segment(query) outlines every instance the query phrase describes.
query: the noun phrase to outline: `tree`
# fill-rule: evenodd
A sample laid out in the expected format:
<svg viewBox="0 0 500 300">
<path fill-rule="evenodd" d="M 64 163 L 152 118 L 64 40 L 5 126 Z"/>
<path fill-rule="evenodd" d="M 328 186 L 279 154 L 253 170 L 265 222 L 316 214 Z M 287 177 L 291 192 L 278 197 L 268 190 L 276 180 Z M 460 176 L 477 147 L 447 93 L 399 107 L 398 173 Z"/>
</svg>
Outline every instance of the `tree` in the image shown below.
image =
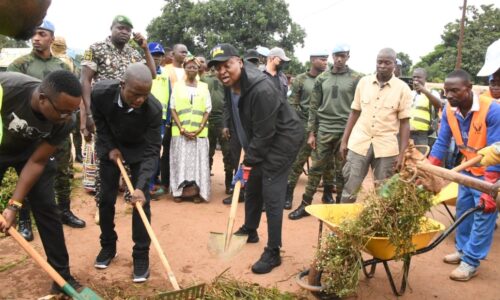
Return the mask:
<svg viewBox="0 0 500 300">
<path fill-rule="evenodd" d="M 29 47 L 27 43 L 24 41 L 20 41 L 1 35 L 0 36 L 0 49 L 5 48 L 25 48 Z"/>
<path fill-rule="evenodd" d="M 473 6 L 467 6 L 467 15 L 465 19 L 465 28 L 463 44 L 462 61 L 461 68 L 469 72 L 472 76 L 474 81 L 478 83 L 486 83 L 486 79 L 475 76 L 483 64 L 487 47 L 493 42 L 500 38 L 500 10 L 493 5 L 481 5 L 479 10 Z M 414 66 L 425 68 L 428 73 L 428 80 L 435 82 L 443 82 L 447 74 L 455 69 L 457 53 L 457 45 L 459 37 L 460 25 L 460 19 L 455 21 L 447 24 L 442 35 L 441 34 L 442 42 L 436 46 L 432 52 L 422 57 L 420 61 Z"/>
<path fill-rule="evenodd" d="M 402 64 L 401 72 L 401 76 L 410 76 L 410 70 L 411 68 L 413 63 L 409 55 L 403 52 L 398 52 L 396 56 L 397 58 L 401 60 Z"/>
<path fill-rule="evenodd" d="M 167 0 L 160 17 L 153 19 L 147 28 L 149 40 L 161 42 L 162 44 L 171 46 L 176 43 L 184 43 L 193 54 L 207 54 L 211 47 L 223 42 L 233 44 L 236 48 L 241 50 L 255 47 L 257 45 L 264 45 L 270 48 L 277 46 L 284 48 L 288 56 L 293 56 L 294 46 L 299 44 L 303 46 L 305 31 L 297 24 L 293 22 L 289 14 L 288 7 L 284 0 L 213 0 L 194 2 L 187 0 Z"/>
</svg>

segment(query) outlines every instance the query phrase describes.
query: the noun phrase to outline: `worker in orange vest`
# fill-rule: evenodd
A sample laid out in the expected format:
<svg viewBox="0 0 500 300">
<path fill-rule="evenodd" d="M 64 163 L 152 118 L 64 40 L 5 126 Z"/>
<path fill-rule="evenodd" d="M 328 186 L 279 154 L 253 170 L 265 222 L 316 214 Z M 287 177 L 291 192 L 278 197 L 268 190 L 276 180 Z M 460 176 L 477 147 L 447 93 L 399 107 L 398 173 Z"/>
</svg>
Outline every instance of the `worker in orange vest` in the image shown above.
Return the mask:
<svg viewBox="0 0 500 300">
<path fill-rule="evenodd" d="M 469 160 L 478 155 L 477 151 L 500 140 L 500 105 L 490 99 L 479 99 L 472 91 L 472 85 L 469 74 L 462 70 L 455 70 L 448 75 L 444 83 L 445 94 L 448 102 L 443 111 L 440 131 L 429 157 L 429 161 L 436 165 L 440 165 L 453 136 L 465 160 Z M 450 275 L 451 279 L 459 281 L 467 281 L 476 275 L 481 260 L 487 256 L 492 242 L 497 212 L 495 201 L 491 195 L 460 185 L 457 201 L 456 218 L 460 217 L 466 210 L 480 205 L 484 207 L 482 211 L 477 211 L 473 216 L 466 219 L 458 226 L 456 236 L 456 251 L 444 257 L 444 263 L 460 264 Z M 500 164 L 487 167 L 473 167 L 463 171 L 464 174 L 490 182 L 495 183 L 500 177 Z"/>
</svg>

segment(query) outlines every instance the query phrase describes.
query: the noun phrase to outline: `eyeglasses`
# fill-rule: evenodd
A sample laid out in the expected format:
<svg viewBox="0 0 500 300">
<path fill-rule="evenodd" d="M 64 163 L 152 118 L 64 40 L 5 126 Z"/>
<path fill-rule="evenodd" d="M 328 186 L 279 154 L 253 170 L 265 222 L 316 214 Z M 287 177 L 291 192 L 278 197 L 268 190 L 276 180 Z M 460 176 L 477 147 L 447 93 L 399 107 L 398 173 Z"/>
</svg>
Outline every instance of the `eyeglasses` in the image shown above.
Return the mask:
<svg viewBox="0 0 500 300">
<path fill-rule="evenodd" d="M 73 114 L 79 113 L 80 109 L 79 108 L 74 111 L 70 112 L 64 111 L 59 110 L 55 105 L 50 97 L 40 89 L 40 93 L 44 95 L 45 99 L 46 98 L 53 108 L 55 112 L 59 114 L 59 118 L 61 119 L 65 119 L 69 117 Z"/>
</svg>

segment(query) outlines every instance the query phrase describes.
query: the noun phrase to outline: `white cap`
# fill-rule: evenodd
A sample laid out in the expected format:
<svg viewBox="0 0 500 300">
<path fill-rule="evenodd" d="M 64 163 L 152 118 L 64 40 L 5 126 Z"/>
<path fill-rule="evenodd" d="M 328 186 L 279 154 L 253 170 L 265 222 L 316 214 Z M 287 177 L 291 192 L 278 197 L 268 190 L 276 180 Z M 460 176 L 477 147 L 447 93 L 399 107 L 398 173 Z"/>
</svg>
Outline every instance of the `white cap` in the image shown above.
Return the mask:
<svg viewBox="0 0 500 300">
<path fill-rule="evenodd" d="M 485 62 L 481 69 L 478 73 L 477 76 L 488 76 L 496 72 L 500 67 L 500 39 L 498 39 L 498 40 L 492 43 L 487 49 L 486 55 L 485 58 Z"/>
<path fill-rule="evenodd" d="M 283 49 L 278 47 L 273 47 L 269 52 L 268 57 L 279 57 L 281 60 L 286 61 L 290 61 L 290 57 L 289 59 L 285 54 L 284 50 Z"/>
<path fill-rule="evenodd" d="M 257 46 L 256 49 L 257 52 L 261 55 L 267 57 L 269 53 L 269 49 L 266 47 L 261 46 Z"/>
</svg>

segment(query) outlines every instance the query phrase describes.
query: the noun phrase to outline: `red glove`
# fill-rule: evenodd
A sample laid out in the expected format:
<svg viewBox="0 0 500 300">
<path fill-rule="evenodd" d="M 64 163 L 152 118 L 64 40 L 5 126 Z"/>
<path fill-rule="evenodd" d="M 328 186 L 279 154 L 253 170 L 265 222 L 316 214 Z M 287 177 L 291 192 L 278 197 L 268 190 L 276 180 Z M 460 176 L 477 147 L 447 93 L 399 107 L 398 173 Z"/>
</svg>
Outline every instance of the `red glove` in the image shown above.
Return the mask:
<svg viewBox="0 0 500 300">
<path fill-rule="evenodd" d="M 243 165 L 242 164 L 243 171 L 243 175 L 242 177 L 245 183 L 248 181 L 252 167 L 247 166 Z"/>
<path fill-rule="evenodd" d="M 495 199 L 490 195 L 486 193 L 483 193 L 480 198 L 480 205 L 484 206 L 484 210 L 483 208 L 484 213 L 491 213 L 495 212 L 497 208 Z M 484 175 L 484 180 L 487 182 L 495 184 L 497 181 L 500 177 L 500 172 L 492 171 L 486 171 Z"/>
<path fill-rule="evenodd" d="M 430 156 L 429 155 L 428 160 L 432 165 L 439 166 L 441 166 L 442 163 L 441 160 L 436 157 Z"/>
</svg>

